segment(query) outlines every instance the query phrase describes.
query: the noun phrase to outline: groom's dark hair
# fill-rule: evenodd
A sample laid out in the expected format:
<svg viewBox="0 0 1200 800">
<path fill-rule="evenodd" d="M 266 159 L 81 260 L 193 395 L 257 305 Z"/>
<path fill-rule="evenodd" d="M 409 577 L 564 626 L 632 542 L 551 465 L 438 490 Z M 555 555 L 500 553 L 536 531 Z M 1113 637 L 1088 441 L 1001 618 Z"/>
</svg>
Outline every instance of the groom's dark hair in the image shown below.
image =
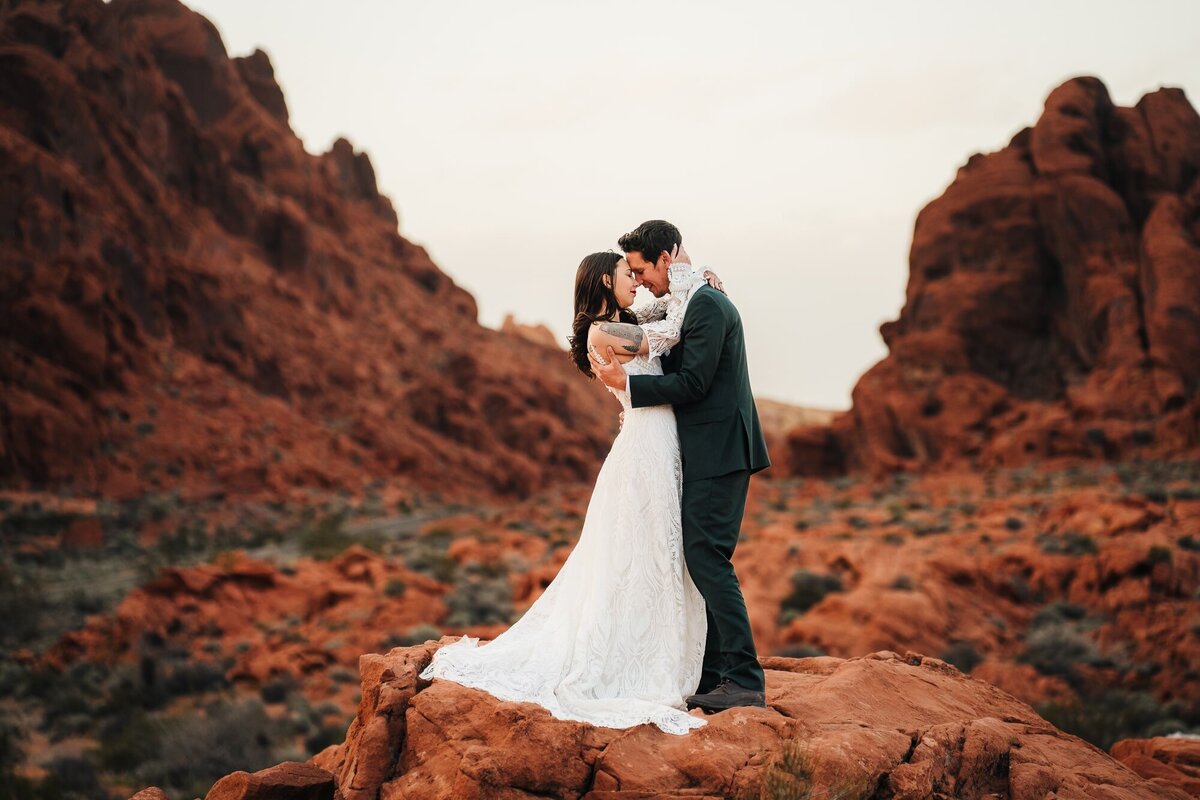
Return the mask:
<svg viewBox="0 0 1200 800">
<path fill-rule="evenodd" d="M 670 253 L 676 245 L 682 245 L 682 239 L 679 229 L 669 222 L 662 220 L 651 220 L 644 222 L 632 231 L 621 236 L 618 241 L 618 245 L 624 253 L 639 252 L 644 260 L 654 263 L 663 251 Z"/>
</svg>

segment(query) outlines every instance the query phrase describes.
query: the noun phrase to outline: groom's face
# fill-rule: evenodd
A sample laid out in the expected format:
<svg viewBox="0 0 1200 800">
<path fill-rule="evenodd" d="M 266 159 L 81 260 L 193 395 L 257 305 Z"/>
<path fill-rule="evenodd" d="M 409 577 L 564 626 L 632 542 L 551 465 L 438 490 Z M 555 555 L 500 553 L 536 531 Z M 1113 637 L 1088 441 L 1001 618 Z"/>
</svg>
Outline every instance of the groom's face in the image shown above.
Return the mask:
<svg viewBox="0 0 1200 800">
<path fill-rule="evenodd" d="M 668 268 L 670 264 L 670 255 L 662 251 L 655 262 L 648 262 L 640 251 L 633 251 L 625 255 L 626 259 L 634 273 L 639 286 L 645 286 L 654 296 L 659 297 L 665 296 L 669 291 L 669 285 Z"/>
</svg>

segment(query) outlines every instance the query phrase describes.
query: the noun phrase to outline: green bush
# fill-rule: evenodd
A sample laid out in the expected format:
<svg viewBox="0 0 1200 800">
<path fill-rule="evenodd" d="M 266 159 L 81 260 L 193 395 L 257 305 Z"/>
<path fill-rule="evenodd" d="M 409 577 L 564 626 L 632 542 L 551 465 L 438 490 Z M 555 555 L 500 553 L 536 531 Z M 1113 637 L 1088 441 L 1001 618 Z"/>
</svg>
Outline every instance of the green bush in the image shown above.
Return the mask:
<svg viewBox="0 0 1200 800">
<path fill-rule="evenodd" d="M 308 755 L 314 755 L 329 746 L 342 743 L 345 739 L 347 725 L 323 724 L 312 734 L 305 738 L 305 746 Z"/>
<path fill-rule="evenodd" d="M 780 624 L 785 624 L 795 617 L 805 612 L 830 593 L 843 591 L 842 581 L 835 575 L 815 573 L 803 567 L 792 574 L 792 592 L 781 602 L 780 617 Z"/>
<path fill-rule="evenodd" d="M 1081 689 L 1081 679 L 1075 668 L 1080 664 L 1099 666 L 1107 662 L 1101 657 L 1094 642 L 1087 634 L 1085 626 L 1080 623 L 1047 619 L 1036 625 L 1032 625 L 1025 633 L 1025 648 L 1017 657 L 1018 661 L 1032 665 L 1039 673 L 1062 678 L 1077 689 Z"/>
<path fill-rule="evenodd" d="M 1121 689 L 1110 689 L 1098 693 L 1084 695 L 1075 703 L 1046 702 L 1034 706 L 1040 715 L 1060 729 L 1084 739 L 1106 751 L 1117 741 L 1126 738 L 1146 738 L 1181 731 L 1193 733 L 1200 732 L 1196 725 L 1200 722 L 1195 706 L 1189 709 L 1179 699 L 1162 704 L 1147 692 Z"/>
<path fill-rule="evenodd" d="M 115 719 L 101 726 L 99 732 L 99 746 L 97 752 L 101 765 L 106 769 L 116 772 L 130 772 L 159 756 L 159 742 L 163 727 L 142 710 L 138 709 L 127 717 Z"/>
<path fill-rule="evenodd" d="M 274 676 L 260 687 L 260 696 L 264 703 L 272 704 L 284 702 L 297 687 L 295 678 L 291 674 L 286 673 Z"/>
<path fill-rule="evenodd" d="M 1044 553 L 1061 554 L 1078 556 L 1098 553 L 1098 549 L 1094 541 L 1090 536 L 1073 531 L 1066 531 L 1057 534 L 1051 533 L 1037 534 L 1035 541 Z"/>
<path fill-rule="evenodd" d="M 448 547 L 453 538 L 452 532 L 442 528 L 435 528 L 409 544 L 405 557 L 406 565 L 414 571 L 428 575 L 444 583 L 452 582 L 457 572 L 457 565 L 447 554 Z"/>
<path fill-rule="evenodd" d="M 782 742 L 780 748 L 767 764 L 757 794 L 743 795 L 746 800 L 755 797 L 759 800 L 864 800 L 874 794 L 875 776 L 868 772 L 844 775 L 825 790 L 815 794 L 812 777 L 818 766 L 809 748 L 809 742 L 803 739 L 787 739 Z"/>
<path fill-rule="evenodd" d="M 357 673 L 344 667 L 335 667 L 330 671 L 329 676 L 332 681 L 339 683 L 356 683 L 360 680 Z"/>
<path fill-rule="evenodd" d="M 226 668 L 220 663 L 216 662 L 183 660 L 175 663 L 165 677 L 165 689 L 168 694 L 175 696 L 197 694 L 228 688 L 230 684 L 225 676 Z"/>
<path fill-rule="evenodd" d="M 422 623 L 410 628 L 405 634 L 394 634 L 388 637 L 382 644 L 382 649 L 386 651 L 396 647 L 407 647 L 425 643 L 430 640 L 439 640 L 443 633 L 436 627 L 426 623 Z"/>
<path fill-rule="evenodd" d="M 0 564 L 0 618 L 6 621 L 0 628 L 0 644 L 9 647 L 22 645 L 36 638 L 40 630 L 43 614 L 46 609 L 41 586 L 32 575 L 10 564 Z"/>
<path fill-rule="evenodd" d="M 354 543 L 354 538 L 344 531 L 344 525 L 348 512 L 344 510 L 324 517 L 316 523 L 307 525 L 302 528 L 298 544 L 303 553 L 317 559 L 329 559 L 339 554 Z"/>
<path fill-rule="evenodd" d="M 788 658 L 804 658 L 822 656 L 827 655 L 826 651 L 815 645 L 804 643 L 800 643 L 779 647 L 774 653 L 775 656 Z"/>
<path fill-rule="evenodd" d="M 255 772 L 277 763 L 272 745 L 289 734 L 285 727 L 269 717 L 257 698 L 234 701 L 220 699 L 184 716 L 161 719 L 160 749 L 158 757 L 142 764 L 134 773 L 139 783 L 158 785 L 169 793 L 203 797 L 216 780 L 236 770 Z"/>
<path fill-rule="evenodd" d="M 972 644 L 967 641 L 954 641 L 940 654 L 939 658 L 944 661 L 953 665 L 965 674 L 969 674 L 983 659 Z"/>
<path fill-rule="evenodd" d="M 1037 628 L 1051 624 L 1086 620 L 1088 612 L 1085 607 L 1065 601 L 1055 601 L 1044 606 L 1035 613 L 1030 622 L 1030 628 Z"/>
<path fill-rule="evenodd" d="M 510 585 L 506 573 L 494 574 L 467 571 L 458 580 L 453 589 L 444 599 L 450 611 L 445 621 L 446 626 L 459 627 L 511 622 L 513 613 Z"/>
</svg>

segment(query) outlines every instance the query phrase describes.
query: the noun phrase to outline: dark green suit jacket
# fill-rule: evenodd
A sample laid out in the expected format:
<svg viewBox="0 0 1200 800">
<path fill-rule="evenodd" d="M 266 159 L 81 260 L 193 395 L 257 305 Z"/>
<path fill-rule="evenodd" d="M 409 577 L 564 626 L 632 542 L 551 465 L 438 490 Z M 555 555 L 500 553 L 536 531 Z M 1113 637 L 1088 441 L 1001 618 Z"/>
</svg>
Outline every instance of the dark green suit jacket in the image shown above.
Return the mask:
<svg viewBox="0 0 1200 800">
<path fill-rule="evenodd" d="M 743 328 L 739 313 L 727 296 L 706 284 L 695 290 L 689 301 L 682 324 L 680 341 L 662 361 L 664 376 L 634 375 L 629 378 L 630 404 L 635 407 L 671 404 L 674 408 L 680 440 L 684 482 L 692 481 L 745 469 L 753 473 L 771 466 L 751 390 L 746 360 Z"/>
</svg>

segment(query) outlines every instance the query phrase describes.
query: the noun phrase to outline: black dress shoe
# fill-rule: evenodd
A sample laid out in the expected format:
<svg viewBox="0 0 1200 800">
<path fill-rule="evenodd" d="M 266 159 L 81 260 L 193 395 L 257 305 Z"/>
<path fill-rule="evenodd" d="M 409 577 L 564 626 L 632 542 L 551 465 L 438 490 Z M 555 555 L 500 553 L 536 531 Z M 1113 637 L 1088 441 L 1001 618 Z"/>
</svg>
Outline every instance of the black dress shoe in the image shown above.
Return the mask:
<svg viewBox="0 0 1200 800">
<path fill-rule="evenodd" d="M 729 683 L 728 679 L 723 679 L 709 688 L 698 687 L 697 692 L 684 699 L 689 710 L 700 706 L 696 703 L 696 698 L 704 698 L 714 689 Z"/>
<path fill-rule="evenodd" d="M 698 707 L 706 711 L 721 711 L 729 708 L 746 706 L 761 707 L 766 707 L 765 698 L 765 692 L 749 689 L 736 684 L 725 678 L 712 691 L 702 694 L 691 695 L 686 700 L 689 709 Z"/>
</svg>

